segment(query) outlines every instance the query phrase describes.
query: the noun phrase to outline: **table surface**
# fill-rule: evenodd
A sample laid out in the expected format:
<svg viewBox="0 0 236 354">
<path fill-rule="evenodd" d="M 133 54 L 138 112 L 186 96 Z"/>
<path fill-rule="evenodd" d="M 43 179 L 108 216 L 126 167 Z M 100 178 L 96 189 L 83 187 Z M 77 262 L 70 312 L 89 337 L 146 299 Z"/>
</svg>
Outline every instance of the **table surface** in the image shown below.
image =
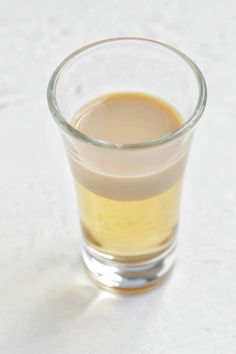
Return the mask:
<svg viewBox="0 0 236 354">
<path fill-rule="evenodd" d="M 178 353 L 236 354 L 236 180 L 235 166 L 236 98 L 236 48 L 235 44 L 236 22 L 236 1 L 138 1 L 84 1 L 80 0 L 54 1 L 16 1 L 0 2 L 0 114 L 1 118 L 0 141 L 0 192 L 0 354 L 78 354 L 101 353 L 146 354 L 153 353 L 174 354 Z M 208 106 L 196 133 L 187 170 L 184 189 L 179 233 L 178 262 L 169 280 L 151 292 L 135 296 L 120 296 L 100 290 L 88 280 L 81 266 L 77 213 L 71 178 L 62 143 L 55 124 L 50 115 L 46 101 L 46 86 L 52 71 L 63 58 L 76 49 L 90 42 L 109 37 L 130 35 L 153 38 L 173 45 L 189 55 L 201 68 L 206 78 L 209 94 Z"/>
</svg>

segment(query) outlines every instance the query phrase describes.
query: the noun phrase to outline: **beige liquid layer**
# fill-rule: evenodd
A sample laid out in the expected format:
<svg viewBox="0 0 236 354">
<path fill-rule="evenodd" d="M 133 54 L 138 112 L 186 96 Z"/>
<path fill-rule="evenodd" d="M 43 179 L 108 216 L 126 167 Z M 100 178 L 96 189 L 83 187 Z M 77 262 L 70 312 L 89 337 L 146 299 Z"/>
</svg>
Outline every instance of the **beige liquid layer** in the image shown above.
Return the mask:
<svg viewBox="0 0 236 354">
<path fill-rule="evenodd" d="M 78 130 L 87 135 L 98 139 L 114 143 L 138 143 L 159 138 L 179 128 L 182 124 L 182 119 L 178 113 L 167 103 L 157 98 L 146 94 L 138 93 L 116 93 L 100 97 L 94 100 L 82 108 L 73 120 L 73 124 Z"/>
<path fill-rule="evenodd" d="M 130 174 L 130 159 L 110 159 L 105 155 L 98 155 L 99 168 L 85 165 L 68 154 L 75 179 L 75 184 L 80 211 L 80 217 L 85 239 L 88 243 L 101 252 L 108 254 L 120 259 L 125 258 L 146 257 L 157 254 L 170 245 L 173 240 L 178 221 L 179 202 L 181 189 L 181 180 L 186 158 L 182 157 L 170 166 L 159 171 L 134 175 Z M 160 137 L 174 131 L 182 125 L 182 120 L 178 113 L 170 106 L 161 100 L 148 95 L 136 93 L 118 93 L 100 97 L 83 107 L 73 119 L 71 124 L 84 134 L 100 139 L 116 143 L 136 143 Z M 118 175 L 112 172 L 118 170 Z M 132 166 L 132 172 L 136 167 Z"/>
</svg>

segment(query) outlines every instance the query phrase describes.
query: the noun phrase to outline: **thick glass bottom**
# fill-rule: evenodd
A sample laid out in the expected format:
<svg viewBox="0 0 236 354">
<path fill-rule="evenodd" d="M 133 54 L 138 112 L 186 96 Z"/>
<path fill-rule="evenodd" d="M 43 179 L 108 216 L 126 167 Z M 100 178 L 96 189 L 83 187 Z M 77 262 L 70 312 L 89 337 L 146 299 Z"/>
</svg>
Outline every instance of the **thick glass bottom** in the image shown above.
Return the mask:
<svg viewBox="0 0 236 354">
<path fill-rule="evenodd" d="M 127 290 L 125 291 L 141 290 L 158 284 L 161 278 L 170 271 L 175 261 L 175 244 L 172 244 L 169 248 L 157 256 L 153 256 L 145 261 L 137 261 L 133 260 L 129 262 L 125 261 L 118 261 L 108 258 L 101 253 L 87 246 L 88 245 L 83 246 L 83 260 L 91 278 L 100 285 L 115 290 Z"/>
</svg>

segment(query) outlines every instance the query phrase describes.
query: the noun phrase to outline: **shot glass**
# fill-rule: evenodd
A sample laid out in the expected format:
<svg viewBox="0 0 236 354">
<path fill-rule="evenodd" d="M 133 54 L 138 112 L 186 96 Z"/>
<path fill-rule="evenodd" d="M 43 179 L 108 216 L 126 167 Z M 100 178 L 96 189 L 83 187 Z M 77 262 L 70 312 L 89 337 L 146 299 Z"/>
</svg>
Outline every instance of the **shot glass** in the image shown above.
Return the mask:
<svg viewBox="0 0 236 354">
<path fill-rule="evenodd" d="M 116 289 L 131 290 L 144 288 L 153 285 L 171 269 L 175 260 L 176 238 L 179 220 L 179 209 L 185 168 L 195 127 L 205 108 L 207 95 L 204 77 L 194 62 L 184 54 L 168 45 L 150 39 L 134 38 L 115 38 L 96 42 L 78 50 L 65 59 L 54 72 L 48 85 L 48 102 L 51 113 L 58 125 L 64 142 L 74 181 L 81 227 L 81 245 L 84 264 L 90 276 L 101 285 Z M 111 143 L 84 134 L 73 127 L 73 118 L 78 110 L 90 101 L 99 96 L 115 92 L 142 92 L 162 99 L 173 106 L 183 119 L 183 125 L 169 134 L 156 139 L 139 143 Z"/>
</svg>

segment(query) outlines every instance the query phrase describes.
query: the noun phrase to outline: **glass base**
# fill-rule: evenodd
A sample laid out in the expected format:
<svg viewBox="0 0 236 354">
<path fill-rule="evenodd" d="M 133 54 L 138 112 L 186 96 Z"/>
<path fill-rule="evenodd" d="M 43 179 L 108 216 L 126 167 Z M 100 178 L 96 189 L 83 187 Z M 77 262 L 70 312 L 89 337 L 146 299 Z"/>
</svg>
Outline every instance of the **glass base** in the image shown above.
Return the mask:
<svg viewBox="0 0 236 354">
<path fill-rule="evenodd" d="M 158 284 L 161 278 L 170 271 L 175 261 L 175 245 L 173 245 L 157 256 L 141 262 L 122 262 L 106 258 L 99 252 L 87 246 L 83 246 L 83 260 L 91 278 L 100 285 L 115 290 L 124 290 L 128 291 L 144 289 Z"/>
</svg>

